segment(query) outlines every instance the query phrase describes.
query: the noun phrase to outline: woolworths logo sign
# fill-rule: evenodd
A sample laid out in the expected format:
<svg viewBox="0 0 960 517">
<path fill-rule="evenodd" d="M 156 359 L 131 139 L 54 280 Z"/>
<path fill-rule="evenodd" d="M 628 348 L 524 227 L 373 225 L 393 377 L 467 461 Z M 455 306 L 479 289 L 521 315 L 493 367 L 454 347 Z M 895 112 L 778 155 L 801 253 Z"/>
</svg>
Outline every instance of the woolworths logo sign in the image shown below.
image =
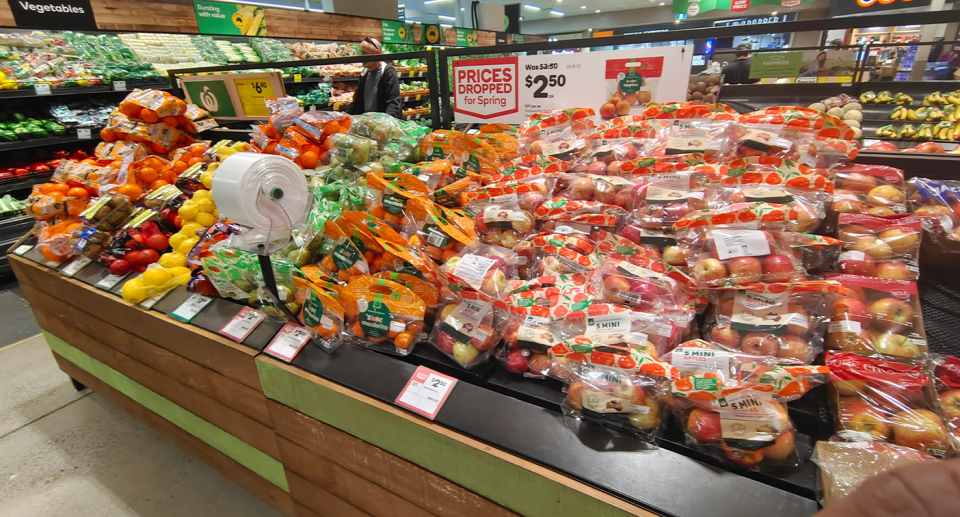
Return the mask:
<svg viewBox="0 0 960 517">
<path fill-rule="evenodd" d="M 7 0 L 18 28 L 36 28 L 70 30 L 96 30 L 97 26 L 89 0 L 30 1 L 26 0 Z"/>
</svg>

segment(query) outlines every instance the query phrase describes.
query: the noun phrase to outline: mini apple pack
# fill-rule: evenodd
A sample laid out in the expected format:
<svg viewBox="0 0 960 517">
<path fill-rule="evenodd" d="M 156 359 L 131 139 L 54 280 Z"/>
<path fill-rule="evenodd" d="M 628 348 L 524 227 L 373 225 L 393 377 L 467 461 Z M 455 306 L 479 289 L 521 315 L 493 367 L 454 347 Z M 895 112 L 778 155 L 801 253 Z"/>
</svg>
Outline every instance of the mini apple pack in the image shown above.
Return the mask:
<svg viewBox="0 0 960 517">
<path fill-rule="evenodd" d="M 919 255 L 922 232 L 922 224 L 920 216 L 913 214 L 903 214 L 883 216 L 873 216 L 865 214 L 845 214 L 840 215 L 838 225 L 838 235 L 844 243 L 844 249 L 840 257 L 839 270 L 845 274 L 873 277 L 895 280 L 917 280 L 919 273 Z"/>
</svg>

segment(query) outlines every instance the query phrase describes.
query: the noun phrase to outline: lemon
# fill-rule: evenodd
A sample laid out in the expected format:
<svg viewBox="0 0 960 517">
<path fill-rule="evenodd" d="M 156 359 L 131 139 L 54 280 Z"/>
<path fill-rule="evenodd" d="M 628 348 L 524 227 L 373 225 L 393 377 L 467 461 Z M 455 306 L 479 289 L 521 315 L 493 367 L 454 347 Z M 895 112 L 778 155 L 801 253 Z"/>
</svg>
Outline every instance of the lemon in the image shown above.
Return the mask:
<svg viewBox="0 0 960 517">
<path fill-rule="evenodd" d="M 169 246 L 173 249 L 177 249 L 179 246 L 188 236 L 182 233 L 176 233 L 171 236 L 168 241 Z M 164 258 L 161 256 L 161 260 Z"/>
<path fill-rule="evenodd" d="M 174 266 L 167 269 L 172 275 L 179 285 L 186 285 L 191 277 L 191 271 L 189 268 L 181 266 Z"/>
<path fill-rule="evenodd" d="M 161 255 L 157 263 L 165 268 L 181 267 L 186 265 L 186 256 L 177 252 L 172 252 Z M 177 245 L 181 244 L 184 239 L 180 239 L 177 244 Z"/>
<path fill-rule="evenodd" d="M 210 213 L 217 208 L 212 199 L 207 198 L 196 201 L 200 212 Z"/>
<path fill-rule="evenodd" d="M 190 251 L 199 240 L 197 237 L 192 237 L 183 241 L 178 247 L 176 251 L 184 256 L 188 255 Z"/>
<path fill-rule="evenodd" d="M 149 297 L 149 292 L 143 281 L 138 277 L 127 281 L 123 286 L 121 290 L 121 294 L 124 300 L 133 303 L 137 303 Z"/>
<path fill-rule="evenodd" d="M 197 190 L 194 194 L 192 200 L 195 201 L 201 201 L 205 199 L 212 199 L 212 193 L 208 190 Z"/>
<path fill-rule="evenodd" d="M 206 212 L 199 212 L 196 216 L 195 221 L 200 224 L 204 225 L 205 227 L 212 225 L 216 222 L 216 218 L 210 213 Z"/>
<path fill-rule="evenodd" d="M 206 227 L 196 222 L 191 221 L 183 224 L 179 233 L 184 235 L 187 238 L 196 236 L 196 230 L 202 230 Z"/>
<path fill-rule="evenodd" d="M 162 267 L 150 267 L 142 275 L 142 281 L 145 286 L 152 287 L 160 287 L 170 282 L 173 277 L 169 271 Z"/>
<path fill-rule="evenodd" d="M 179 208 L 178 213 L 184 221 L 190 221 L 194 220 L 200 209 L 198 205 L 189 201 L 187 201 Z"/>
</svg>

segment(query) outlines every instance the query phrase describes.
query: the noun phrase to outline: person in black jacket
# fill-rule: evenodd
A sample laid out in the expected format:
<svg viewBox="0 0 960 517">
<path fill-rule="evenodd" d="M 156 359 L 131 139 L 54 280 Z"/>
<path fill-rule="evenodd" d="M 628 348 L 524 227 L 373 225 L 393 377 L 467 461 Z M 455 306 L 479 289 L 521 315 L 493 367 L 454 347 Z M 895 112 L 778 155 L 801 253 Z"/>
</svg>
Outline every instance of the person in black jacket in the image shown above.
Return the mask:
<svg viewBox="0 0 960 517">
<path fill-rule="evenodd" d="M 758 82 L 758 79 L 750 79 L 750 53 L 751 45 L 747 43 L 742 43 L 736 47 L 736 60 L 724 66 L 722 72 L 724 75 L 724 82 L 728 84 L 750 84 Z"/>
<path fill-rule="evenodd" d="M 397 118 L 402 118 L 402 109 L 398 75 L 392 64 L 382 61 L 371 61 L 364 63 L 365 69 L 361 74 L 352 104 L 345 111 L 349 114 L 360 114 L 368 112 L 382 112 Z M 379 41 L 368 36 L 360 43 L 361 55 L 380 55 L 382 47 Z"/>
</svg>

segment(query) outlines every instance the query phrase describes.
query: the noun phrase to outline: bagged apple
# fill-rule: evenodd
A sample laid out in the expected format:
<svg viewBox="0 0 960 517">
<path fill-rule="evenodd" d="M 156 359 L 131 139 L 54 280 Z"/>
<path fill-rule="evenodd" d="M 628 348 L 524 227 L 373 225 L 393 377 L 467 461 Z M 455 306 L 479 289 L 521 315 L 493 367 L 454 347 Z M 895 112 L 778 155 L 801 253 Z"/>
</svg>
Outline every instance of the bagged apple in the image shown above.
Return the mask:
<svg viewBox="0 0 960 517">
<path fill-rule="evenodd" d="M 422 299 L 405 287 L 393 281 L 369 276 L 359 276 L 352 279 L 343 291 L 343 304 L 345 311 L 345 322 L 349 330 L 346 341 L 372 349 L 402 356 L 410 354 L 424 329 L 424 317 L 426 306 Z"/>
<path fill-rule="evenodd" d="M 645 150 L 649 154 L 655 156 L 665 156 L 700 153 L 713 158 L 724 159 L 731 157 L 739 145 L 736 136 L 739 132 L 738 126 L 730 121 L 694 119 L 676 119 L 669 130 L 664 132 L 662 138 L 654 148 Z"/>
<path fill-rule="evenodd" d="M 836 225 L 837 214 L 848 213 L 865 213 L 870 215 L 883 216 L 906 212 L 906 196 L 903 172 L 895 168 L 886 166 L 851 163 L 836 168 L 836 188 L 833 193 L 833 200 L 830 206 L 831 213 L 823 232 L 831 235 Z"/>
<path fill-rule="evenodd" d="M 594 277 L 600 286 L 604 299 L 610 302 L 626 305 L 644 311 L 660 312 L 667 309 L 678 309 L 682 300 L 678 282 L 667 276 L 664 264 L 659 261 L 646 259 L 646 264 L 641 265 L 629 260 L 608 259 L 594 273 Z"/>
<path fill-rule="evenodd" d="M 702 228 L 695 228 L 678 232 L 678 239 L 687 250 L 686 259 L 694 280 L 702 287 L 720 287 L 759 283 L 781 283 L 808 280 L 809 276 L 803 268 L 800 260 L 784 242 L 780 232 L 753 230 L 709 230 Z"/>
<path fill-rule="evenodd" d="M 523 155 L 504 164 L 501 170 L 495 171 L 490 179 L 490 183 L 497 183 L 509 180 L 520 180 L 526 178 L 537 176 L 547 176 L 559 174 L 567 170 L 569 166 L 566 162 L 554 157 L 541 155 Z"/>
<path fill-rule="evenodd" d="M 523 278 L 537 277 L 547 275 L 565 275 L 588 272 L 599 266 L 599 258 L 596 253 L 596 245 L 591 239 L 584 235 L 575 233 L 567 235 L 556 233 L 548 233 L 544 232 L 535 235 L 516 246 L 516 251 L 520 257 L 526 259 L 525 267 L 526 273 Z"/>
<path fill-rule="evenodd" d="M 839 282 L 847 289 L 847 295 L 835 303 L 827 335 L 827 348 L 833 350 L 866 353 L 876 353 L 907 358 L 921 358 L 928 352 L 916 283 L 910 281 L 892 280 L 846 275 L 828 275 L 828 279 Z"/>
<path fill-rule="evenodd" d="M 673 229 L 676 233 L 687 228 L 707 228 L 787 231 L 800 228 L 800 212 L 789 205 L 762 201 L 729 204 L 720 208 L 691 211 L 673 225 Z"/>
<path fill-rule="evenodd" d="M 618 207 L 625 209 L 631 206 L 633 182 L 625 178 L 617 176 L 603 176 L 592 174 L 571 173 L 573 174 L 559 174 L 555 189 L 555 199 L 562 199 L 578 201 L 601 203 L 605 205 Z"/>
<path fill-rule="evenodd" d="M 518 128 L 517 135 L 521 154 L 545 154 L 535 150 L 545 144 L 591 136 L 596 125 L 592 118 L 597 115 L 592 108 L 583 108 L 573 107 L 542 112 L 534 114 Z"/>
<path fill-rule="evenodd" d="M 664 382 L 657 378 L 638 374 L 627 370 L 580 363 L 573 368 L 567 381 L 566 394 L 562 407 L 566 415 L 592 422 L 617 432 L 638 438 L 650 447 L 655 447 L 662 434 L 664 425 L 662 397 Z"/>
<path fill-rule="evenodd" d="M 465 289 L 455 292 L 445 289 L 441 298 L 439 315 L 429 339 L 439 350 L 465 368 L 473 368 L 485 363 L 500 340 L 500 334 L 494 329 L 500 326 L 498 319 L 498 309 L 490 302 L 483 299 L 476 291 Z"/>
<path fill-rule="evenodd" d="M 960 358 L 953 356 L 932 355 L 932 360 L 934 367 L 934 383 L 945 420 L 950 431 L 956 439 L 960 439 Z"/>
<path fill-rule="evenodd" d="M 757 356 L 775 357 L 782 364 L 810 364 L 823 348 L 823 339 L 840 285 L 823 282 L 807 282 L 799 284 L 764 284 L 738 290 L 716 290 L 711 292 L 713 308 L 703 327 L 703 338 L 726 350 Z"/>
<path fill-rule="evenodd" d="M 545 176 L 541 175 L 517 179 L 512 179 L 465 191 L 460 194 L 460 204 L 468 211 L 477 212 L 470 207 L 478 204 L 496 202 L 516 202 L 521 209 L 533 212 L 545 201 L 552 198 L 557 179 L 555 175 Z"/>
<path fill-rule="evenodd" d="M 821 189 L 817 190 L 779 186 L 744 184 L 711 189 L 706 202 L 712 206 L 719 204 L 726 205 L 745 203 L 766 203 L 772 205 L 785 205 L 789 208 L 788 217 L 781 221 L 757 221 L 757 225 L 763 229 L 783 229 L 799 232 L 816 232 L 826 217 L 826 210 L 831 198 L 827 192 Z"/>
<path fill-rule="evenodd" d="M 445 261 L 442 267 L 442 271 L 449 283 L 471 287 L 491 299 L 501 299 L 507 296 L 507 279 L 518 279 L 517 268 L 519 262 L 517 254 L 505 248 L 483 244 L 478 244 L 474 246 L 467 246 L 461 252 Z"/>
<path fill-rule="evenodd" d="M 680 220 L 692 211 L 709 209 L 708 199 L 713 197 L 710 193 L 710 175 L 705 172 L 685 172 L 669 174 L 657 174 L 636 178 L 637 184 L 632 190 L 632 198 L 625 207 L 636 209 L 630 218 L 637 222 L 642 229 L 668 231 Z"/>
<path fill-rule="evenodd" d="M 795 161 L 799 159 L 802 153 L 814 138 L 814 133 L 807 131 L 802 131 L 782 125 L 762 124 L 741 124 L 741 132 L 736 136 L 739 144 L 736 155 L 739 158 L 762 156 L 775 157 Z"/>
<path fill-rule="evenodd" d="M 911 211 L 921 218 L 924 229 L 939 238 L 954 241 L 960 241 L 960 182 L 948 180 L 938 180 L 922 178 L 912 178 L 907 181 L 908 199 L 908 204 Z"/>
<path fill-rule="evenodd" d="M 517 199 L 511 195 L 494 200 L 492 199 L 472 204 L 468 207 L 469 211 L 475 214 L 475 226 L 477 230 L 477 235 L 481 242 L 510 249 L 516 248 L 519 243 L 529 236 L 536 232 L 536 217 L 532 211 L 522 209 Z"/>
<path fill-rule="evenodd" d="M 615 175 L 620 173 L 620 166 L 623 162 L 637 159 L 639 155 L 638 146 L 643 150 L 643 145 L 631 139 L 601 139 L 591 140 L 593 147 L 570 167 L 570 171 L 600 175 Z"/>
<path fill-rule="evenodd" d="M 844 243 L 844 251 L 840 258 L 840 272 L 847 274 L 897 280 L 917 280 L 919 271 L 919 254 L 922 231 L 922 223 L 919 216 L 912 214 L 900 214 L 881 217 L 862 214 L 846 214 L 840 214 L 838 222 L 838 235 Z"/>
<path fill-rule="evenodd" d="M 900 358 L 881 359 L 848 352 L 828 352 L 825 361 L 831 372 L 831 378 L 828 401 L 832 409 L 838 440 L 863 441 L 879 440 L 925 452 L 936 457 L 954 456 L 956 451 L 940 410 L 940 403 L 934 390 L 930 369 L 925 365 Z"/>
</svg>

